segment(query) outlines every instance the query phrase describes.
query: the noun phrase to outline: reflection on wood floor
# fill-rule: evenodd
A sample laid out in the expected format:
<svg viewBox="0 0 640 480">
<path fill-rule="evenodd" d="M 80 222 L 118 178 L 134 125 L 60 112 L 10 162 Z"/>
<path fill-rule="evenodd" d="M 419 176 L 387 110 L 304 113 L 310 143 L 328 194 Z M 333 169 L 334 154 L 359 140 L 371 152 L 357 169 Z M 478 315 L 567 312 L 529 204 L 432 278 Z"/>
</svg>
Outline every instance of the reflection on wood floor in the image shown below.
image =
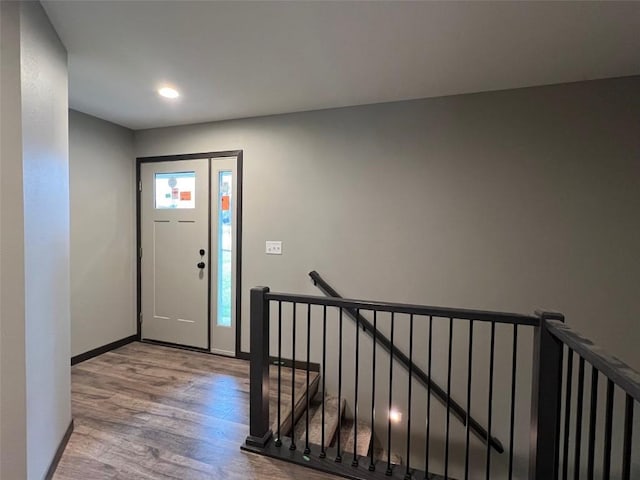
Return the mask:
<svg viewBox="0 0 640 480">
<path fill-rule="evenodd" d="M 54 476 L 55 480 L 144 479 L 298 479 L 313 480 L 333 477 L 291 464 L 240 451 L 240 447 L 248 433 L 249 387 L 249 364 L 245 361 L 136 342 L 72 367 L 72 410 L 75 428 Z M 296 376 L 296 391 L 303 393 L 306 377 L 302 370 Z M 291 372 L 287 369 L 288 375 L 283 375 L 283 395 L 291 390 Z"/>
</svg>

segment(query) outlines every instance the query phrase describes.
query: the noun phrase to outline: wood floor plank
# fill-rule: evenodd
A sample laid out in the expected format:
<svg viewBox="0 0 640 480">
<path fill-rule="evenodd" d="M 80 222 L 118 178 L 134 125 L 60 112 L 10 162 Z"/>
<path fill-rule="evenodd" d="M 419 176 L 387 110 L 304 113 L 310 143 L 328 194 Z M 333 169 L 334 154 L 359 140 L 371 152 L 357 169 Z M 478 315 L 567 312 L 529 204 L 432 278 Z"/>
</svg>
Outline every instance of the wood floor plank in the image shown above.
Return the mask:
<svg viewBox="0 0 640 480">
<path fill-rule="evenodd" d="M 198 480 L 214 478 L 224 480 L 273 478 L 314 480 L 339 478 L 266 457 L 240 451 L 240 446 L 248 434 L 249 364 L 245 361 L 136 342 L 72 367 L 72 411 L 76 426 L 54 476 L 56 480 L 116 479 L 137 480 L 160 479 Z M 291 406 L 291 369 L 282 368 L 282 402 Z M 296 405 L 302 403 L 306 377 L 305 370 L 295 370 Z M 274 399 L 277 391 L 275 376 L 278 368 L 272 367 L 271 392 Z M 274 402 L 271 407 L 271 417 L 275 419 Z M 313 373 L 312 381 L 317 383 L 317 373 Z"/>
</svg>

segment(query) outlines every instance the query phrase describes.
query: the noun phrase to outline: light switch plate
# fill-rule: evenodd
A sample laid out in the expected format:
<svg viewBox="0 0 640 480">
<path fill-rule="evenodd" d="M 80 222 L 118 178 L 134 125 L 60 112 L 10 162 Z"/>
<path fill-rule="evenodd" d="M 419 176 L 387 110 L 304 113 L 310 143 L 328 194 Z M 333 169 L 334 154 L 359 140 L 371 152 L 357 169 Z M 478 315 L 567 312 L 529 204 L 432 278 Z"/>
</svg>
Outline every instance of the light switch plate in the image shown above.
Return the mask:
<svg viewBox="0 0 640 480">
<path fill-rule="evenodd" d="M 282 255 L 282 242 L 280 241 L 266 241 L 265 252 L 266 254 L 275 255 Z"/>
</svg>

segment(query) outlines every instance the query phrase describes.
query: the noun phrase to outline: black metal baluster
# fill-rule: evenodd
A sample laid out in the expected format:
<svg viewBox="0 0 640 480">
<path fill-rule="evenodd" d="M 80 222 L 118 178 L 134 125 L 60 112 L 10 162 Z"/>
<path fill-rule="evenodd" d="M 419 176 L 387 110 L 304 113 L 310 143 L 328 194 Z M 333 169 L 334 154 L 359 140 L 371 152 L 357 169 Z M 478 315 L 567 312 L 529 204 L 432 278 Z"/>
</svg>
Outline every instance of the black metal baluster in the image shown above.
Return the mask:
<svg viewBox="0 0 640 480">
<path fill-rule="evenodd" d="M 467 404 L 467 408 L 465 424 L 465 470 L 464 479 L 468 480 L 469 476 L 470 434 L 470 423 L 469 419 L 471 415 L 471 397 L 472 375 L 473 342 L 473 329 L 474 321 L 470 319 L 469 326 L 469 340 L 468 359 L 467 396 L 466 400 Z"/>
<path fill-rule="evenodd" d="M 408 387 L 408 393 L 407 436 L 407 452 L 406 456 L 407 462 L 405 476 L 405 480 L 411 480 L 412 478 L 410 466 L 411 440 L 411 415 L 412 393 L 413 367 L 413 341 L 414 319 L 413 314 L 410 314 L 409 344 L 409 364 Z"/>
<path fill-rule="evenodd" d="M 513 476 L 514 431 L 515 419 L 515 404 L 516 382 L 517 349 L 518 335 L 518 325 L 514 323 L 513 338 L 512 367 L 511 386 L 510 424 L 509 456 L 509 470 L 508 479 L 512 480 Z"/>
<path fill-rule="evenodd" d="M 372 387 L 371 420 L 371 428 L 372 436 L 374 435 L 375 417 L 375 413 L 376 371 L 376 355 L 377 333 L 377 311 L 374 310 L 373 315 L 373 332 L 372 355 Z M 374 448 L 370 448 L 370 460 L 369 471 L 375 471 Z"/>
<path fill-rule="evenodd" d="M 282 444 L 281 435 L 281 373 L 282 357 L 281 353 L 282 347 L 282 302 L 278 300 L 278 353 L 277 376 L 277 437 L 274 445 L 279 448 Z"/>
<path fill-rule="evenodd" d="M 628 394 L 626 395 L 625 414 L 624 435 L 623 452 L 622 480 L 631 480 L 631 465 L 632 447 L 633 425 L 634 398 Z"/>
<path fill-rule="evenodd" d="M 431 401 L 431 381 L 427 384 L 427 409 L 426 432 L 425 459 L 425 479 L 429 478 L 429 468 L 430 446 L 430 423 Z M 428 352 L 428 378 L 431 380 L 432 366 L 432 325 L 433 321 L 432 316 L 429 316 L 429 329 Z"/>
<path fill-rule="evenodd" d="M 580 480 L 580 450 L 582 438 L 582 415 L 583 401 L 584 379 L 584 374 L 585 360 L 581 356 L 579 360 L 578 381 L 577 393 L 576 416 L 576 429 L 575 442 L 574 465 L 574 480 Z"/>
<path fill-rule="evenodd" d="M 326 348 L 327 326 L 327 322 L 326 313 L 327 309 L 325 304 L 323 307 L 323 337 L 322 356 L 323 360 L 322 385 L 322 415 L 321 438 L 321 451 L 319 457 L 324 458 L 326 457 L 325 444 L 326 443 L 325 436 L 325 410 L 326 388 Z"/>
<path fill-rule="evenodd" d="M 292 320 L 292 380 L 291 393 L 292 391 L 291 400 L 291 443 L 289 449 L 292 450 L 296 450 L 295 435 L 295 372 L 296 368 L 295 361 L 295 355 L 296 351 L 295 347 L 296 341 L 296 308 L 297 304 L 293 301 Z"/>
<path fill-rule="evenodd" d="M 612 445 L 612 435 L 613 413 L 614 389 L 614 382 L 608 378 L 607 383 L 606 399 L 605 414 L 605 425 L 603 459 L 603 480 L 610 480 L 611 453 Z"/>
<path fill-rule="evenodd" d="M 342 393 L 342 360 L 343 332 L 343 312 L 341 306 L 339 309 L 339 343 L 338 388 L 338 421 L 337 444 L 337 452 L 335 462 L 342 463 L 341 448 L 342 417 L 341 405 Z"/>
<path fill-rule="evenodd" d="M 590 417 L 589 428 L 588 451 L 588 463 L 587 480 L 593 480 L 594 476 L 595 441 L 596 428 L 597 412 L 598 382 L 598 370 L 592 366 L 591 385 Z"/>
<path fill-rule="evenodd" d="M 492 414 L 493 386 L 495 351 L 495 328 L 496 326 L 494 320 L 491 324 L 490 359 L 489 380 L 488 416 L 487 439 L 486 462 L 486 479 L 490 480 L 491 462 L 491 443 L 490 443 L 492 428 Z"/>
<path fill-rule="evenodd" d="M 306 426 L 305 441 L 305 445 L 304 454 L 310 454 L 309 437 L 309 425 L 310 403 L 309 387 L 310 381 L 310 339 L 311 317 L 311 304 L 307 304 L 307 350 L 306 354 L 307 356 L 306 360 L 307 364 L 306 369 L 306 415 L 305 422 Z"/>
<path fill-rule="evenodd" d="M 564 424 L 564 430 L 563 434 L 564 436 L 563 449 L 564 455 L 562 469 L 562 480 L 568 480 L 569 449 L 570 425 L 571 402 L 572 396 L 573 358 L 573 350 L 568 347 L 567 366 L 567 372 L 565 393 Z"/>
<path fill-rule="evenodd" d="M 356 337 L 355 360 L 355 384 L 354 407 L 354 421 L 353 425 L 354 439 L 352 467 L 358 467 L 357 446 L 357 433 L 358 411 L 358 396 L 359 374 L 359 333 L 360 329 L 359 318 L 359 309 L 356 309 L 356 313 L 355 317 L 356 323 Z"/>
<path fill-rule="evenodd" d="M 388 416 L 387 448 L 387 462 L 386 475 L 392 475 L 391 462 L 391 430 L 392 426 L 391 415 L 392 410 L 393 372 L 393 349 L 391 348 L 389 353 L 390 357 L 389 368 L 389 387 Z M 390 342 L 393 348 L 394 343 L 394 312 L 391 312 L 391 319 Z"/>
<path fill-rule="evenodd" d="M 450 429 L 450 409 L 451 387 L 452 354 L 453 319 L 449 317 L 449 327 L 448 350 L 447 377 L 447 389 L 446 412 L 445 444 L 444 474 L 446 480 L 448 479 L 449 457 Z"/>
</svg>

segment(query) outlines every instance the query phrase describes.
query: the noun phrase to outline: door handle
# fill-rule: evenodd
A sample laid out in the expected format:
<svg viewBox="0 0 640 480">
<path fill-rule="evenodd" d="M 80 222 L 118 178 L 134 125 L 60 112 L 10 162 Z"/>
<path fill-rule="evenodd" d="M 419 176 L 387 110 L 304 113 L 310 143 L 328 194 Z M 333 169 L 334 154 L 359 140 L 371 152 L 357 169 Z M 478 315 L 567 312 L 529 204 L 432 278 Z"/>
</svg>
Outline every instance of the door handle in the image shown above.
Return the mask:
<svg viewBox="0 0 640 480">
<path fill-rule="evenodd" d="M 204 269 L 206 265 L 205 264 L 204 262 L 199 262 L 197 265 L 198 268 L 200 269 Z"/>
</svg>

